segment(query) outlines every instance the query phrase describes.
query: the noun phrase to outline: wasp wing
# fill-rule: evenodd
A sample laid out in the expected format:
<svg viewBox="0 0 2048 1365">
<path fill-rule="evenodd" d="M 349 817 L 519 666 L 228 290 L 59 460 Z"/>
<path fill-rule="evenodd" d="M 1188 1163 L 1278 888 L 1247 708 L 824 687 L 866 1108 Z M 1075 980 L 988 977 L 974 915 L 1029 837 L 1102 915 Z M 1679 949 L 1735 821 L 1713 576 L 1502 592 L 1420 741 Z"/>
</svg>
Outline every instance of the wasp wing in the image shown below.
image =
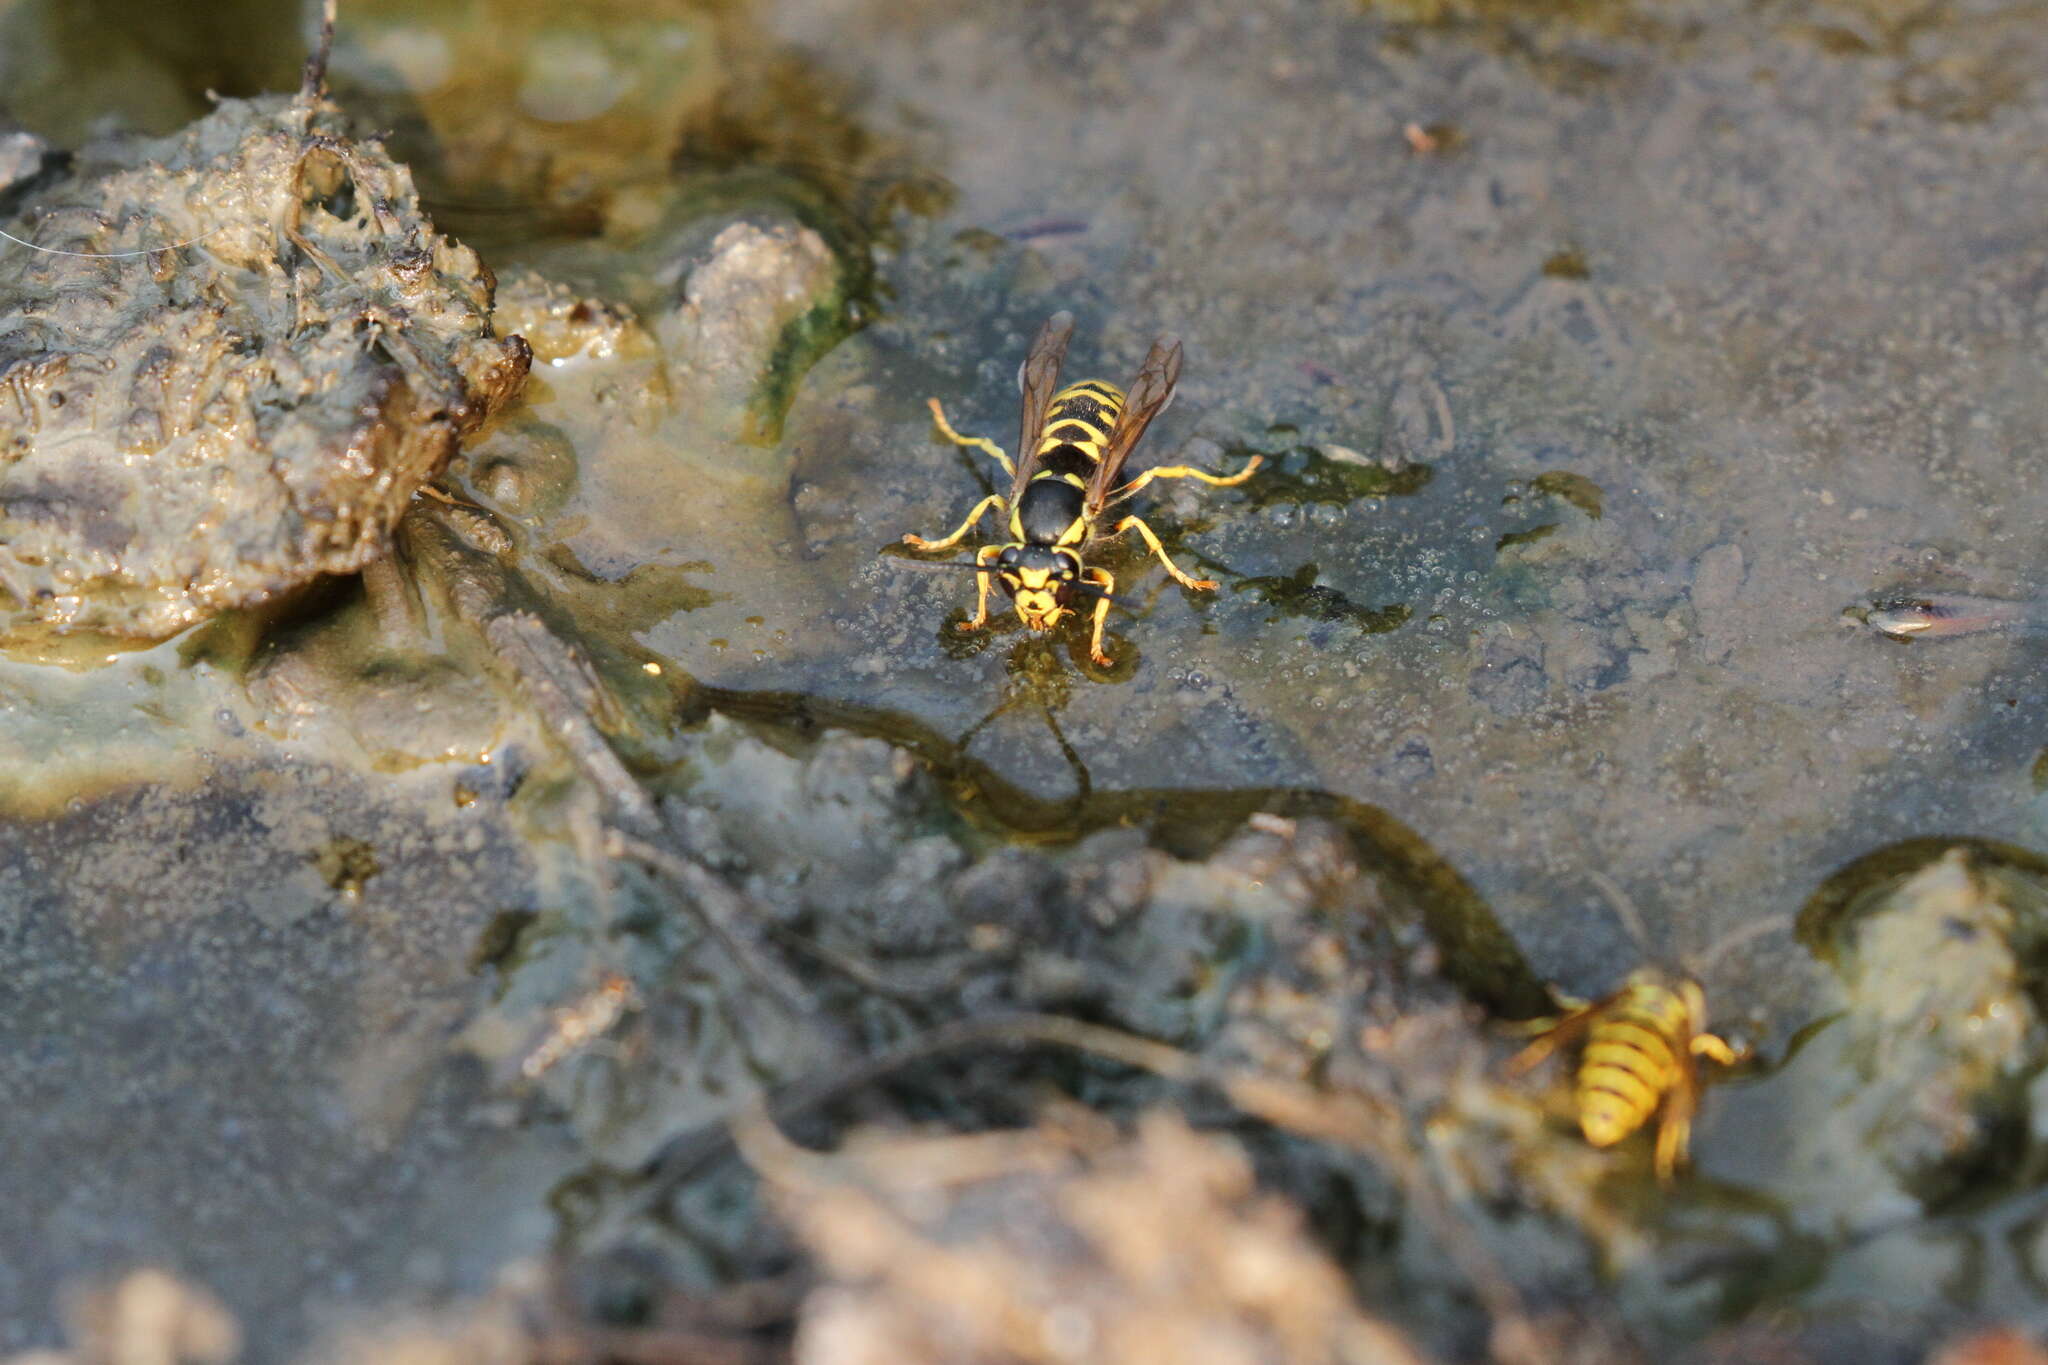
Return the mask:
<svg viewBox="0 0 2048 1365">
<path fill-rule="evenodd" d="M 1123 406 L 1087 487 L 1085 506 L 1091 515 L 1103 506 L 1119 483 L 1123 464 L 1151 422 L 1171 404 L 1182 366 L 1183 350 L 1179 340 L 1163 337 L 1155 340 Z"/>
<path fill-rule="evenodd" d="M 1622 993 L 1618 991 L 1599 1000 L 1571 1009 L 1543 1029 L 1539 1035 L 1507 1063 L 1506 1074 L 1512 1077 L 1522 1075 L 1540 1065 L 1557 1051 L 1583 1037 L 1594 1023 L 1611 1010 Z"/>
<path fill-rule="evenodd" d="M 1043 325 L 1019 370 L 1018 381 L 1022 396 L 1021 435 L 1016 451 L 1015 475 L 1007 506 L 1014 508 L 1036 469 L 1037 448 L 1074 326 L 1073 314 L 1063 310 L 1055 314 Z"/>
</svg>

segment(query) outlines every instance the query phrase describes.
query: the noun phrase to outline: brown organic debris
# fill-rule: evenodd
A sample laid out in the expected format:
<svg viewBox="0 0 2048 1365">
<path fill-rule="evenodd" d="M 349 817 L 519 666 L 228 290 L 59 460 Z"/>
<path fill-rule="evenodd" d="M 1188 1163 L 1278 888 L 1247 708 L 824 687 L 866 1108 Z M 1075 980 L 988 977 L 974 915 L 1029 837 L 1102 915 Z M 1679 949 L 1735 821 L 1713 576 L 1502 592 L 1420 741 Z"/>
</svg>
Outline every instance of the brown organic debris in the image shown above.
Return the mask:
<svg viewBox="0 0 2048 1365">
<path fill-rule="evenodd" d="M 1103 1365 L 1420 1364 L 1422 1358 L 1397 1331 L 1360 1313 L 1343 1272 L 1312 1244 L 1296 1207 L 1256 1188 L 1249 1163 L 1232 1144 L 1196 1133 L 1170 1111 L 1148 1115 L 1128 1138 L 1092 1115 L 1073 1111 L 1028 1130 L 973 1135 L 860 1137 L 839 1155 L 821 1156 L 792 1147 L 763 1120 L 746 1127 L 742 1142 L 828 1280 L 807 1301 L 795 1349 L 799 1365 L 1053 1365 L 1085 1360 Z"/>
<path fill-rule="evenodd" d="M 1929 1365 L 2048 1365 L 2048 1352 L 2024 1334 L 2012 1328 L 1999 1328 L 1985 1331 L 1951 1343 L 1929 1358 Z"/>
<path fill-rule="evenodd" d="M 69 1350 L 36 1352 L 10 1357 L 0 1365 L 222 1365 L 240 1354 L 242 1333 L 234 1317 L 208 1292 L 158 1269 L 139 1269 L 110 1284 L 68 1294 L 65 1315 L 72 1345 Z"/>
</svg>

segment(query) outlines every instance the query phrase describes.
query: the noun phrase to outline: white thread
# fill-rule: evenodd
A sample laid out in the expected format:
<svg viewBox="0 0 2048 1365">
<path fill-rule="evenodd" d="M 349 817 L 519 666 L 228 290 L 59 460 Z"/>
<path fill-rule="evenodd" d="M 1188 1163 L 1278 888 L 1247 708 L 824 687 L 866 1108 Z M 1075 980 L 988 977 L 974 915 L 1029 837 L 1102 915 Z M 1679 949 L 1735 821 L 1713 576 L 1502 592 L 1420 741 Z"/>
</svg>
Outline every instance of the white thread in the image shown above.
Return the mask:
<svg viewBox="0 0 2048 1365">
<path fill-rule="evenodd" d="M 196 245 L 224 230 L 222 226 L 218 227 L 200 236 L 186 241 L 144 249 L 107 253 L 69 251 L 45 247 L 0 230 L 0 238 L 46 254 L 87 259 L 112 259 L 129 258 L 154 254 L 158 252 L 176 250 Z"/>
</svg>

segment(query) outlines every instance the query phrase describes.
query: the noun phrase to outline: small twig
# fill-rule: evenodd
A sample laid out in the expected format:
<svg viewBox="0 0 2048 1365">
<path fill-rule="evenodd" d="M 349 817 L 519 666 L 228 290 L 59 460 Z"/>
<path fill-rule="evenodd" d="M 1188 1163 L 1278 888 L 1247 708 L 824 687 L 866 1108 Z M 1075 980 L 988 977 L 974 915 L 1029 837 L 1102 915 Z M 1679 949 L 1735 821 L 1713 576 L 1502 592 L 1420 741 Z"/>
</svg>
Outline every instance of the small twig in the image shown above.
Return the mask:
<svg viewBox="0 0 2048 1365">
<path fill-rule="evenodd" d="M 907 979 L 905 974 L 888 973 L 852 955 L 829 947 L 806 935 L 772 921 L 767 924 L 768 932 L 783 945 L 803 954 L 866 990 L 904 1004 L 924 1004 L 957 988 L 963 975 L 959 957 L 972 958 L 972 953 L 961 954 L 944 966 Z"/>
<path fill-rule="evenodd" d="M 537 616 L 521 610 L 495 615 L 482 624 L 483 633 L 497 655 L 514 671 L 555 739 L 611 806 L 615 821 L 639 834 L 651 834 L 662 828 L 656 809 L 641 784 L 625 767 L 582 705 L 575 700 L 576 664 L 568 649 Z"/>
<path fill-rule="evenodd" d="M 1102 1055 L 1139 1069 L 1188 1081 L 1199 1079 L 1199 1068 L 1192 1057 L 1177 1049 L 1116 1030 L 1055 1016 L 1005 1013 L 946 1025 L 828 1075 L 814 1075 L 791 1083 L 765 1102 L 765 1115 L 778 1124 L 840 1101 L 907 1067 L 971 1047 L 1065 1046 Z M 730 1123 L 721 1121 L 670 1140 L 649 1159 L 640 1172 L 647 1181 L 646 1202 L 658 1205 L 674 1189 L 736 1149 Z"/>
<path fill-rule="evenodd" d="M 699 863 L 620 830 L 609 831 L 606 850 L 612 857 L 629 859 L 653 870 L 680 887 L 689 897 L 706 927 L 732 957 L 792 1018 L 807 1019 L 806 993 L 793 976 L 766 951 L 754 926 L 766 922 L 765 911 Z"/>
<path fill-rule="evenodd" d="M 337 16 L 337 0 L 323 0 L 321 29 L 312 52 L 305 63 L 302 79 L 301 98 L 313 98 L 325 94 L 327 73 L 334 39 Z"/>
</svg>

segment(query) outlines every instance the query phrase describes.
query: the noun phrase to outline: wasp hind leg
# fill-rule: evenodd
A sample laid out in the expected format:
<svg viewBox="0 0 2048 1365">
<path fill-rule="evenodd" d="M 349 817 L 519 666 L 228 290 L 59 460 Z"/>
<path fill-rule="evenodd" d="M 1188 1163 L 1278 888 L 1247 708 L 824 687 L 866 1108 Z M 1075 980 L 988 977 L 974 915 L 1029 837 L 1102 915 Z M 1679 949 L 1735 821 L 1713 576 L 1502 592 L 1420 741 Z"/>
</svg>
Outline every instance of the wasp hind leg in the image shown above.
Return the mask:
<svg viewBox="0 0 2048 1365">
<path fill-rule="evenodd" d="M 1217 585 L 1215 581 L 1192 578 L 1179 569 L 1167 555 L 1162 544 L 1150 527 L 1136 515 L 1126 517 L 1116 524 L 1111 535 L 1119 536 L 1130 530 L 1137 530 L 1148 549 L 1160 562 L 1174 579 L 1184 587 L 1194 590 L 1213 590 Z"/>
<path fill-rule="evenodd" d="M 1112 494 L 1110 501 L 1119 501 L 1135 494 L 1156 479 L 1192 478 L 1211 486 L 1228 487 L 1239 485 L 1249 478 L 1263 463 L 1264 456 L 1255 454 L 1240 471 L 1233 475 L 1219 476 L 1185 465 L 1159 467 L 1148 470 Z"/>
<path fill-rule="evenodd" d="M 988 599 L 990 588 L 990 572 L 976 574 L 978 589 L 976 612 L 971 618 L 956 625 L 956 630 L 965 634 L 981 629 L 988 620 Z M 976 554 L 976 564 L 986 568 L 995 557 L 1001 553 L 1001 545 L 983 546 Z"/>
<path fill-rule="evenodd" d="M 991 494 L 977 504 L 960 526 L 950 535 L 935 541 L 927 540 L 913 533 L 907 533 L 901 538 L 904 544 L 921 551 L 935 551 L 949 549 L 963 538 L 990 509 L 1005 505 L 1005 498 L 1000 494 Z"/>
<path fill-rule="evenodd" d="M 1090 657 L 1098 665 L 1108 669 L 1113 661 L 1103 650 L 1102 641 L 1106 620 L 1111 604 L 1110 595 L 1114 592 L 1115 584 L 1114 576 L 1104 569 L 1092 566 L 1086 571 L 1088 579 L 1102 589 L 1103 595 L 1098 599 L 1094 609 L 1090 645 Z"/>
<path fill-rule="evenodd" d="M 978 448 L 991 457 L 1014 479 L 1016 470 L 1011 460 L 1001 448 L 988 438 L 963 436 L 954 429 L 946 417 L 939 399 L 935 397 L 927 401 L 940 434 L 955 445 Z"/>
<path fill-rule="evenodd" d="M 1660 1184 L 1668 1188 L 1674 1183 L 1678 1169 L 1687 1163 L 1692 1119 L 1685 1116 L 1666 1116 L 1659 1125 L 1653 1162 L 1654 1171 Z"/>
</svg>

